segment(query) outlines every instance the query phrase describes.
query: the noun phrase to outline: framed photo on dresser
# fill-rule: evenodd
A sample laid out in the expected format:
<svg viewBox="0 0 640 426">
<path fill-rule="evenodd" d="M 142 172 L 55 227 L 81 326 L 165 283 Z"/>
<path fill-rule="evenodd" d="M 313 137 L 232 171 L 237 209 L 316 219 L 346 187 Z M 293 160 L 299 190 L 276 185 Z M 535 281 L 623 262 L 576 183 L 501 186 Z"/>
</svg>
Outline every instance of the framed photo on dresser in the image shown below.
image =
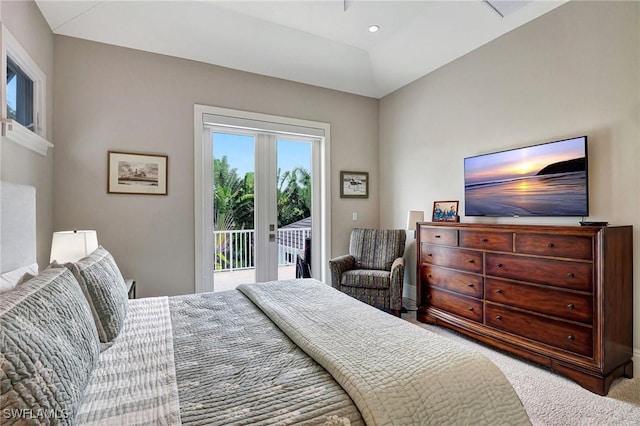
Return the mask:
<svg viewBox="0 0 640 426">
<path fill-rule="evenodd" d="M 459 218 L 458 211 L 459 201 L 434 201 L 432 220 L 434 222 L 459 222 Z"/>
</svg>

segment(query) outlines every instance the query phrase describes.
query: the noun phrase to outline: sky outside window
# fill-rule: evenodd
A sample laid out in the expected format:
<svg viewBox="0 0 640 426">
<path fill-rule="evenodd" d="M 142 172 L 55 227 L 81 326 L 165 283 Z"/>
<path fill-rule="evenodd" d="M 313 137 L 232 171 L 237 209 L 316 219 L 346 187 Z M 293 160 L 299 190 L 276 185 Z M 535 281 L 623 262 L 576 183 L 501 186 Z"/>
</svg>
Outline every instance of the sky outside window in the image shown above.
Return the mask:
<svg viewBox="0 0 640 426">
<path fill-rule="evenodd" d="M 230 168 L 236 168 L 239 176 L 243 176 L 248 172 L 254 172 L 254 139 L 252 136 L 222 133 L 215 132 L 214 135 L 214 158 L 219 159 L 226 155 Z M 301 167 L 310 172 L 311 170 L 311 143 L 305 141 L 287 140 L 278 138 L 277 163 L 282 172 L 289 171 L 297 167 Z"/>
</svg>

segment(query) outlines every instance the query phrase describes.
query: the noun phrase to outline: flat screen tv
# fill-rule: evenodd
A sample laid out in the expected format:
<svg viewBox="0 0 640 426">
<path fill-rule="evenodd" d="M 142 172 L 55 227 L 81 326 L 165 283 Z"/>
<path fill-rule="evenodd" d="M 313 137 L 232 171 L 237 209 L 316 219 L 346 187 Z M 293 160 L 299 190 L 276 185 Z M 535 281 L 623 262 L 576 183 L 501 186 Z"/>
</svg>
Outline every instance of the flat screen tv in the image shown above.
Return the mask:
<svg viewBox="0 0 640 426">
<path fill-rule="evenodd" d="M 573 138 L 499 152 L 464 158 L 465 208 L 465 216 L 588 216 L 588 181 L 587 136 Z"/>
</svg>

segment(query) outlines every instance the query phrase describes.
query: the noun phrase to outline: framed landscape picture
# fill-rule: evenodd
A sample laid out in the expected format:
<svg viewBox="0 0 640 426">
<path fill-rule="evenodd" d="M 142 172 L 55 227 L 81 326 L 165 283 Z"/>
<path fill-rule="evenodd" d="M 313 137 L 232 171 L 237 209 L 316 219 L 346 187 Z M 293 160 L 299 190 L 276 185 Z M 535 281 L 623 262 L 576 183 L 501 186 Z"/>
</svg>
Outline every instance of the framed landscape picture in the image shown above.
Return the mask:
<svg viewBox="0 0 640 426">
<path fill-rule="evenodd" d="M 369 176 L 368 172 L 340 171 L 340 198 L 368 198 L 369 192 L 369 181 L 368 183 Z"/>
<path fill-rule="evenodd" d="M 458 207 L 459 201 L 434 201 L 432 220 L 434 222 L 440 222 L 444 221 L 449 222 L 459 222 Z"/>
<path fill-rule="evenodd" d="M 122 152 L 108 151 L 108 182 L 107 193 L 114 194 L 133 194 L 156 195 L 167 195 L 168 156 L 164 155 L 128 153 Z"/>
</svg>

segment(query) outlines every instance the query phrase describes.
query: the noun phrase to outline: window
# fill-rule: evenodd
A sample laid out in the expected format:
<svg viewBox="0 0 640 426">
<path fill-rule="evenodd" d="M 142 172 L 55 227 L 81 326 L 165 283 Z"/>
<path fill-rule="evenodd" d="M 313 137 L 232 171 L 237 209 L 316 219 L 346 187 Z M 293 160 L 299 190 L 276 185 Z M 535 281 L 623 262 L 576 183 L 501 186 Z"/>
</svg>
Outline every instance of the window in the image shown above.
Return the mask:
<svg viewBox="0 0 640 426">
<path fill-rule="evenodd" d="M 6 86 L 7 118 L 14 120 L 31 130 L 35 130 L 35 126 L 33 118 L 34 114 L 33 95 L 33 82 L 21 68 L 17 66 L 11 58 L 7 58 L 7 77 Z"/>
<path fill-rule="evenodd" d="M 1 93 L 0 99 L 2 112 L 1 121 L 1 134 L 3 138 L 14 142 L 36 152 L 46 156 L 48 149 L 54 146 L 46 140 L 46 115 L 45 111 L 46 99 L 46 77 L 27 52 L 12 35 L 3 24 L 1 30 L 1 64 L 0 71 L 3 75 L 0 78 L 1 83 L 0 87 Z"/>
</svg>

